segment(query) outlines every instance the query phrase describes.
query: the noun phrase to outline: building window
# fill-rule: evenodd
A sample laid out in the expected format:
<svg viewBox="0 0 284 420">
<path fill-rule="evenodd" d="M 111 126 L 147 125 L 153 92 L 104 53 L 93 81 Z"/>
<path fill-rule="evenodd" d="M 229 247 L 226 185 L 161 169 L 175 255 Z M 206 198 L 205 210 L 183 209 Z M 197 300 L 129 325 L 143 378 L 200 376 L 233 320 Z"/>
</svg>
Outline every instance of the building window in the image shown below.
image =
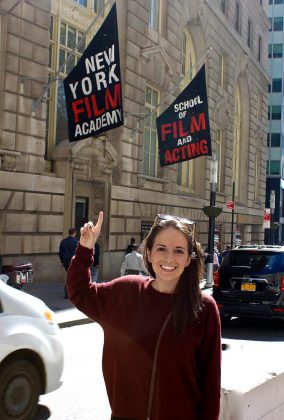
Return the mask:
<svg viewBox="0 0 284 420">
<path fill-rule="evenodd" d="M 61 21 L 56 17 L 52 17 L 50 25 L 50 69 L 51 75 L 60 68 L 60 78 L 50 86 L 50 95 L 53 99 L 48 102 L 46 132 L 46 159 L 50 159 L 54 145 L 68 138 L 67 116 L 63 83 L 63 79 L 77 63 L 80 58 L 85 47 L 85 42 L 82 41 L 79 49 L 74 54 L 66 66 L 65 62 L 79 41 L 83 39 L 84 33 L 71 25 L 61 20 Z M 58 38 L 59 43 L 55 43 Z"/>
<path fill-rule="evenodd" d="M 273 58 L 282 58 L 283 54 L 283 44 L 273 44 Z"/>
<path fill-rule="evenodd" d="M 186 161 L 184 162 L 178 163 L 178 167 L 177 182 L 180 186 L 192 189 L 193 187 L 193 162 L 191 159 L 190 161 Z"/>
<path fill-rule="evenodd" d="M 160 0 L 149 0 L 149 27 L 154 30 L 158 32 L 160 28 Z"/>
<path fill-rule="evenodd" d="M 186 58 L 187 42 L 187 38 L 186 33 L 183 33 L 182 43 L 181 50 L 181 76 L 185 76 L 186 72 L 186 64 L 187 66 Z"/>
<path fill-rule="evenodd" d="M 277 4 L 283 4 L 283 0 L 274 0 L 274 4 L 276 5 Z"/>
<path fill-rule="evenodd" d="M 55 44 L 54 39 L 54 18 L 52 15 L 50 18 L 50 24 L 49 28 L 50 38 L 49 57 L 49 67 L 50 69 L 52 65 L 53 53 Z"/>
<path fill-rule="evenodd" d="M 271 109 L 271 119 L 274 120 L 281 120 L 281 106 L 272 106 Z"/>
<path fill-rule="evenodd" d="M 100 13 L 101 13 L 105 6 L 105 0 L 94 0 L 94 9 L 95 13 L 99 14 Z"/>
<path fill-rule="evenodd" d="M 235 94 L 235 101 L 234 124 L 234 135 L 233 158 L 233 181 L 235 182 L 235 186 L 236 196 L 239 197 L 240 193 L 240 152 L 241 130 L 241 106 L 240 91 L 238 85 Z"/>
<path fill-rule="evenodd" d="M 281 134 L 279 133 L 271 133 L 271 147 L 275 147 L 279 148 L 280 146 L 281 138 Z"/>
<path fill-rule="evenodd" d="M 181 76 L 185 76 L 180 86 L 182 91 L 195 75 L 196 71 L 195 65 L 196 59 L 195 52 L 190 34 L 184 31 L 182 40 L 181 57 Z M 178 171 L 177 176 L 177 183 L 181 186 L 187 188 L 193 188 L 193 161 L 186 161 L 184 162 L 180 162 L 177 167 Z"/>
<path fill-rule="evenodd" d="M 275 31 L 283 31 L 283 17 L 274 17 L 272 26 L 272 30 Z"/>
<path fill-rule="evenodd" d="M 76 0 L 74 1 L 81 5 L 85 7 L 87 7 L 87 0 Z"/>
<path fill-rule="evenodd" d="M 78 51 L 73 55 L 66 67 L 66 63 L 62 69 L 63 64 L 70 54 L 71 52 L 84 35 L 84 33 L 78 30 L 74 27 L 64 22 L 61 22 L 60 29 L 60 38 L 59 61 L 59 67 L 63 73 L 68 74 L 77 63 L 80 57 L 84 50 L 84 43 L 82 43 Z"/>
<path fill-rule="evenodd" d="M 224 88 L 224 56 L 221 54 L 217 53 L 218 55 L 219 68 L 218 81 L 219 85 L 223 88 Z"/>
<path fill-rule="evenodd" d="M 270 163 L 270 175 L 279 175 L 280 173 L 280 161 L 278 160 L 271 160 Z"/>
<path fill-rule="evenodd" d="M 251 49 L 252 43 L 252 24 L 251 20 L 248 20 L 248 29 L 247 40 L 247 44 Z"/>
<path fill-rule="evenodd" d="M 261 62 L 262 60 L 262 38 L 260 35 L 258 38 L 258 61 Z"/>
<path fill-rule="evenodd" d="M 227 1 L 225 0 L 221 0 L 221 11 L 225 14 L 226 14 L 226 10 L 227 4 L 226 5 Z"/>
<path fill-rule="evenodd" d="M 282 79 L 280 78 L 276 78 L 272 80 L 272 92 L 274 93 L 278 92 L 282 92 Z"/>
<path fill-rule="evenodd" d="M 77 63 L 81 56 L 84 50 L 84 43 L 83 41 L 79 49 L 73 55 L 68 63 L 64 64 L 65 61 L 69 56 L 71 52 L 84 35 L 83 33 L 74 27 L 64 22 L 61 22 L 60 29 L 59 61 L 59 67 L 64 75 L 69 73 Z M 64 140 L 68 137 L 67 120 L 65 100 L 65 94 L 64 90 L 63 81 L 59 80 L 57 84 L 57 103 L 56 126 L 56 139 L 55 143 L 57 144 Z"/>
<path fill-rule="evenodd" d="M 49 154 L 49 152 L 48 148 L 50 147 L 48 142 L 49 134 L 50 127 L 48 123 L 49 122 L 50 106 L 50 101 L 47 101 L 46 106 L 46 121 L 45 138 L 45 154 L 44 156 L 45 160 L 48 160 Z"/>
<path fill-rule="evenodd" d="M 56 145 L 65 140 L 68 139 L 68 132 L 67 115 L 66 106 L 65 93 L 64 89 L 63 82 L 62 80 L 59 80 L 57 84 L 57 104 L 55 120 L 56 132 L 55 143 Z"/>
<path fill-rule="evenodd" d="M 78 236 L 79 232 L 80 234 L 80 229 L 89 219 L 89 201 L 88 197 L 76 197 L 75 206 L 75 228 Z"/>
<path fill-rule="evenodd" d="M 269 44 L 268 54 L 268 58 L 282 58 L 283 54 L 283 44 Z"/>
<path fill-rule="evenodd" d="M 184 89 L 187 84 L 191 81 L 194 76 L 196 72 L 195 66 L 196 60 L 195 52 L 190 34 L 188 32 L 184 32 L 183 34 L 181 52 L 181 74 L 184 78 L 184 79 L 181 84 L 181 89 Z"/>
<path fill-rule="evenodd" d="M 159 101 L 159 91 L 156 90 L 149 86 L 146 86 L 145 99 L 145 114 L 151 114 L 147 119 L 147 115 L 144 124 L 144 153 L 143 170 L 144 174 L 155 177 L 157 174 L 157 161 L 158 151 L 157 136 L 156 119 L 158 114 L 157 112 L 157 108 Z"/>
<path fill-rule="evenodd" d="M 263 96 L 261 92 L 259 92 L 257 96 L 257 119 L 260 120 L 262 115 L 262 110 Z"/>
<path fill-rule="evenodd" d="M 235 27 L 236 31 L 240 33 L 240 5 L 237 1 L 236 3 L 235 16 Z"/>
<path fill-rule="evenodd" d="M 217 129 L 216 138 L 216 157 L 218 161 L 218 165 L 217 182 L 217 190 L 220 191 L 222 190 L 223 180 L 222 172 L 223 150 L 223 130 L 219 129 Z"/>
<path fill-rule="evenodd" d="M 255 160 L 255 164 L 254 189 L 254 199 L 257 200 L 259 199 L 259 193 L 260 175 L 260 154 L 258 150 L 256 153 Z"/>
</svg>

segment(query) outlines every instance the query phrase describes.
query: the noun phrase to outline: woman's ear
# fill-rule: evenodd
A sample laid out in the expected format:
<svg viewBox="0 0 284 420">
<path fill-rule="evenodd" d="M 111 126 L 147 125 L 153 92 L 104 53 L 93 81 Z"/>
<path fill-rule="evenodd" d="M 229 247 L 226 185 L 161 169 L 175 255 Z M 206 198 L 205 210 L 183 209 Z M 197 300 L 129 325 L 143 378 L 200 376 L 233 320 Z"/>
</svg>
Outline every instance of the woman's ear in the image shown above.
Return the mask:
<svg viewBox="0 0 284 420">
<path fill-rule="evenodd" d="M 146 249 L 146 251 L 147 257 L 149 262 L 152 263 L 151 258 L 151 253 L 149 249 Z"/>
</svg>

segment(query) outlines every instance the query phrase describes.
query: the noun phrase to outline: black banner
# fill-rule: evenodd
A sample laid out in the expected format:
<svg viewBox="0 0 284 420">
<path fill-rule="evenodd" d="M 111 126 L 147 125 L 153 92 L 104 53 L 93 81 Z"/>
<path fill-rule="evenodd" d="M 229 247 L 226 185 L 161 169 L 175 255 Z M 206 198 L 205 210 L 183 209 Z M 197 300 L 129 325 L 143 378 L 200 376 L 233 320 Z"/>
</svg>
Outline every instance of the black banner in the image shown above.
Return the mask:
<svg viewBox="0 0 284 420">
<path fill-rule="evenodd" d="M 211 156 L 211 142 L 209 122 L 205 72 L 205 64 L 194 78 L 176 99 L 156 120 L 158 135 L 160 165 L 165 166 L 189 160 L 203 156 Z"/>
<path fill-rule="evenodd" d="M 119 126 L 123 124 L 123 115 L 119 49 L 116 4 L 114 4 L 105 20 L 76 65 L 64 80 L 64 86 L 68 119 L 68 123 L 69 141 L 76 141 L 96 135 Z"/>
</svg>

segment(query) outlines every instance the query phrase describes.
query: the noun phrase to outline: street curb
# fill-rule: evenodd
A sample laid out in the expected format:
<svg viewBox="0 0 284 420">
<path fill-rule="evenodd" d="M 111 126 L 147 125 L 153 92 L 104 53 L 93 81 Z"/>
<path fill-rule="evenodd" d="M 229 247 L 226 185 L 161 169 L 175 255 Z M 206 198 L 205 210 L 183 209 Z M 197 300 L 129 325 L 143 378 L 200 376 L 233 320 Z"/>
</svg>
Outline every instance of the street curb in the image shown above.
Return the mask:
<svg viewBox="0 0 284 420">
<path fill-rule="evenodd" d="M 77 319 L 73 320 L 58 322 L 58 326 L 61 328 L 65 328 L 75 326 L 87 324 L 95 322 L 95 321 L 87 317 L 85 318 Z"/>
</svg>

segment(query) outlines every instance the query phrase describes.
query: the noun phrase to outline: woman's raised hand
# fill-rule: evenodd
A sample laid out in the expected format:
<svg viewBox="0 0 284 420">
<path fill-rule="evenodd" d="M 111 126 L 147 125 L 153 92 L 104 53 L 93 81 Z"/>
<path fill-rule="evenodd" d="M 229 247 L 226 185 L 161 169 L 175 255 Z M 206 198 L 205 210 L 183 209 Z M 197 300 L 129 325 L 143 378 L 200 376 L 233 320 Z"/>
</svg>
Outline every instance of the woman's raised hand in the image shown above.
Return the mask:
<svg viewBox="0 0 284 420">
<path fill-rule="evenodd" d="M 81 227 L 80 234 L 80 244 L 85 247 L 91 249 L 93 249 L 96 241 L 100 234 L 103 221 L 103 213 L 101 210 L 99 213 L 97 222 L 95 226 L 94 226 L 92 222 L 85 223 L 83 227 Z"/>
</svg>

